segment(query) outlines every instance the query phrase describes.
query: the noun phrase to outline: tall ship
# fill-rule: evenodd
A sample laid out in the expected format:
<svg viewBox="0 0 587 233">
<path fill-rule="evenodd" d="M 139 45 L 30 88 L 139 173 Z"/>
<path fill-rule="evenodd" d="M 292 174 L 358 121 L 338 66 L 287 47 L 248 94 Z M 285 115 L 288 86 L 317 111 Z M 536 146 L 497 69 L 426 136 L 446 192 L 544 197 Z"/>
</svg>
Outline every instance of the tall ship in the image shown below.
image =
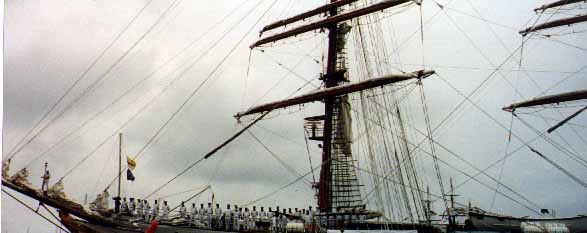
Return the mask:
<svg viewBox="0 0 587 233">
<path fill-rule="evenodd" d="M 137 55 L 145 39 L 168 26 L 188 3 L 173 0 L 139 38 L 93 79 L 85 80 L 107 53 L 154 1 L 149 1 L 58 100 L 17 140 L 3 151 L 2 184 L 3 196 L 21 204 L 60 231 L 67 232 L 357 232 L 430 233 L 453 232 L 587 233 L 587 215 L 558 217 L 555 206 L 545 206 L 531 197 L 539 190 L 525 188 L 527 184 L 505 177 L 504 168 L 515 153 L 523 151 L 533 156 L 531 164 L 541 164 L 579 192 L 564 196 L 577 205 L 587 204 L 585 137 L 580 115 L 587 109 L 585 85 L 556 93 L 551 92 L 575 76 L 585 75 L 584 66 L 575 72 L 535 72 L 568 76 L 546 87 L 536 83 L 524 67 L 533 40 L 544 40 L 584 52 L 585 48 L 558 38 L 570 35 L 584 38 L 581 27 L 587 19 L 585 1 L 567 0 L 546 3 L 534 10 L 536 14 L 518 33 L 522 40 L 514 50 L 504 44 L 494 27 L 508 28 L 483 16 L 471 0 L 466 0 L 475 15 L 464 12 L 448 1 L 396 0 L 331 0 L 308 9 L 298 9 L 302 4 L 292 1 L 277 14 L 276 1 L 246 1 L 239 3 L 218 22 L 209 27 L 163 62 L 155 65 L 155 70 L 113 91 L 114 99 L 91 107 L 90 116 L 54 134 L 49 145 L 39 144 L 52 128 L 71 119 L 71 110 L 97 91 L 124 63 Z M 437 19 L 442 14 L 491 67 L 442 66 L 428 63 L 436 58 L 463 60 L 458 54 L 428 55 L 425 49 L 443 39 L 427 35 L 425 29 Z M 232 83 L 244 82 L 244 91 L 239 110 L 232 113 L 234 127 L 232 131 L 219 129 L 213 118 L 221 118 L 216 111 L 234 99 L 200 97 L 218 78 L 221 72 L 231 72 L 224 91 L 235 97 Z M 194 102 L 207 101 L 209 109 L 198 109 L 198 116 L 189 122 L 207 130 L 175 138 L 153 159 L 155 165 L 145 166 L 142 158 Z M 455 12 L 482 22 L 508 52 L 504 59 L 496 63 L 451 14 Z M 64 158 L 62 146 L 73 143 L 92 127 L 96 130 L 95 144 L 81 156 Z M 163 120 L 149 121 L 144 145 L 122 133 L 143 114 L 156 115 L 163 111 Z M 214 53 L 220 42 L 239 30 L 260 8 L 260 14 L 224 55 Z M 488 95 L 480 97 L 500 77 L 513 91 L 502 91 L 500 95 L 510 97 L 488 102 L 493 111 L 486 110 Z M 205 61 L 213 64 L 196 84 L 182 86 L 182 79 L 197 63 Z M 246 71 L 234 74 L 227 63 L 248 42 L 249 51 Z M 505 141 L 505 148 L 491 158 L 474 157 L 454 148 L 460 146 L 480 153 Z M 469 73 L 482 78 L 480 82 L 450 80 L 448 69 L 469 69 Z M 152 106 L 173 87 L 185 94 L 171 99 L 180 103 L 166 104 L 167 112 Z M 186 153 L 171 148 L 179 144 L 208 145 L 188 153 L 188 158 L 174 158 L 173 153 Z M 153 88 L 149 84 L 164 69 L 170 69 L 154 92 L 142 96 L 137 90 Z M 74 178 L 83 179 L 83 201 L 79 201 L 80 193 L 73 193 L 64 186 Z M 415 31 L 403 42 L 397 38 L 398 24 Z M 212 180 L 224 172 L 231 175 L 220 190 Z M 541 90 L 528 97 L 523 75 Z M 247 185 L 256 179 L 276 185 L 251 190 Z M 209 33 L 231 20 L 235 21 L 214 39 Z M 495 131 L 496 125 L 505 138 L 488 138 L 481 131 Z M 480 123 L 476 129 L 462 122 L 477 122 L 482 118 L 496 124 L 491 127 Z M 444 134 L 448 129 L 458 132 L 476 132 L 468 138 Z M 94 167 L 102 168 L 95 184 L 87 178 Z M 285 72 L 280 78 L 264 64 L 270 64 Z M 258 39 L 249 42 L 248 36 L 262 25 Z M 519 176 L 528 175 L 523 165 L 515 164 Z M 431 9 L 437 13 L 426 19 L 423 12 Z M 188 54 L 196 47 L 208 42 L 198 53 Z M 563 194 L 544 188 L 555 199 Z M 41 177 L 40 188 L 28 179 Z M 443 41 L 448 48 L 462 42 Z M 138 105 L 127 112 L 124 103 Z M 107 118 L 119 110 L 121 118 Z M 274 169 L 274 175 L 257 170 Z M 401 59 L 421 61 L 411 65 Z M 473 118 L 462 117 L 470 112 L 476 112 Z M 506 99 L 510 102 L 506 106 L 496 105 Z M 202 170 L 210 177 L 195 175 Z M 247 95 L 257 99 L 249 104 Z M 10 212 L 3 207 L 3 218 Z M 531 173 L 532 181 L 541 179 Z M 458 97 L 456 105 L 449 97 Z M 519 215 L 520 209 L 531 215 Z M 409 56 L 399 56 L 403 49 Z M 462 142 L 452 147 L 448 142 Z M 504 208 L 493 208 L 500 202 Z M 105 137 L 98 130 L 108 131 Z"/>
</svg>

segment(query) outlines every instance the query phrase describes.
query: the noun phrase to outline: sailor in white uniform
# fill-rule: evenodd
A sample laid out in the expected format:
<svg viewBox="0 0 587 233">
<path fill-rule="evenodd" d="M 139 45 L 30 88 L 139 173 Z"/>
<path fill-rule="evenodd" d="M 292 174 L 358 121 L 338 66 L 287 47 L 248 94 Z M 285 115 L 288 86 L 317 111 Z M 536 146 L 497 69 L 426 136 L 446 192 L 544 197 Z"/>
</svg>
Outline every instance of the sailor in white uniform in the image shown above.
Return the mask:
<svg viewBox="0 0 587 233">
<path fill-rule="evenodd" d="M 186 219 L 186 214 L 187 210 L 185 206 L 185 202 L 183 200 L 179 209 L 180 218 L 183 220 Z"/>
<path fill-rule="evenodd" d="M 224 214 L 224 229 L 228 231 L 232 231 L 232 226 L 233 226 L 232 222 L 233 216 L 233 212 L 230 208 L 230 204 L 227 204 L 227 208 Z"/>
<path fill-rule="evenodd" d="M 137 216 L 142 218 L 143 216 L 143 203 L 141 199 L 137 199 L 136 214 Z"/>
<path fill-rule="evenodd" d="M 205 222 L 208 228 L 211 229 L 212 227 L 212 218 L 213 210 L 211 204 L 212 203 L 208 203 L 208 207 L 205 210 Z"/>
<path fill-rule="evenodd" d="M 277 224 L 275 215 L 272 211 L 271 207 L 269 207 L 268 214 L 268 218 L 270 222 L 270 230 L 274 232 L 276 232 L 277 229 L 276 224 Z"/>
<path fill-rule="evenodd" d="M 235 212 L 235 218 L 234 225 L 235 223 L 234 230 L 237 231 L 241 231 L 243 230 L 241 226 L 242 226 L 243 221 L 242 217 L 243 218 L 242 208 L 238 208 L 238 210 L 239 211 Z M 236 207 L 235 208 L 236 210 Z"/>
<path fill-rule="evenodd" d="M 143 201 L 143 207 L 142 211 L 145 222 L 149 222 L 151 218 L 150 213 L 150 205 L 146 199 L 144 200 Z"/>
<path fill-rule="evenodd" d="M 131 197 L 129 200 L 129 206 L 128 204 L 129 211 L 129 213 L 132 217 L 135 213 L 135 203 L 134 198 Z"/>
<path fill-rule="evenodd" d="M 153 208 L 152 206 L 151 216 L 152 218 L 159 219 L 158 216 L 159 218 L 159 204 L 156 199 L 154 202 Z"/>
<path fill-rule="evenodd" d="M 128 213 L 128 204 L 126 198 L 127 197 L 124 197 L 122 203 L 121 201 L 121 205 L 120 209 L 121 213 L 126 214 L 124 213 Z"/>
<path fill-rule="evenodd" d="M 214 228 L 216 229 L 220 229 L 224 223 L 223 224 L 222 217 L 223 212 L 222 209 L 219 207 L 221 206 L 217 203 L 213 213 L 214 224 Z"/>
<path fill-rule="evenodd" d="M 195 205 L 195 203 L 192 203 L 192 205 L 190 215 L 190 227 L 193 224 L 197 225 L 199 221 L 198 210 Z"/>
<path fill-rule="evenodd" d="M 250 213 L 248 208 L 245 208 L 244 213 L 243 211 L 244 228 L 246 230 L 250 230 L 251 222 L 251 213 Z"/>
<path fill-rule="evenodd" d="M 256 205 L 255 207 L 254 205 L 250 215 L 250 229 L 256 229 L 256 223 L 259 219 L 259 213 L 256 209 Z"/>
<path fill-rule="evenodd" d="M 202 205 L 201 203 L 200 208 L 198 213 L 199 219 L 199 223 L 207 226 L 206 219 L 206 210 L 203 203 Z"/>
<path fill-rule="evenodd" d="M 282 213 L 283 213 L 280 217 L 280 221 L 279 226 L 280 224 L 280 229 L 281 231 L 285 231 L 285 228 L 287 224 L 288 220 L 286 214 L 285 216 L 286 212 L 286 209 L 283 209 Z M 289 209 L 290 211 L 291 213 L 291 208 Z"/>
<path fill-rule="evenodd" d="M 163 204 L 161 212 L 162 212 L 161 217 L 162 220 L 168 220 L 169 218 L 170 208 L 167 203 L 167 201 L 164 201 Z"/>
</svg>

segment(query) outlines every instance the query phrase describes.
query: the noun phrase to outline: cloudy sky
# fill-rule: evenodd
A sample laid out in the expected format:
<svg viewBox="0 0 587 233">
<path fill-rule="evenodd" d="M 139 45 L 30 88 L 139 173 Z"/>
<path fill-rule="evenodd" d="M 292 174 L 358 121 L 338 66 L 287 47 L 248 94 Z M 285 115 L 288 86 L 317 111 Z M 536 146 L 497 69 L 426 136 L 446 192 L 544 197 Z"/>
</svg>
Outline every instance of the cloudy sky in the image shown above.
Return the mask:
<svg viewBox="0 0 587 233">
<path fill-rule="evenodd" d="M 135 183 L 123 182 L 124 196 L 145 197 L 242 127 L 232 116 L 239 111 L 263 102 L 285 98 L 309 81 L 298 93 L 309 92 L 321 84 L 317 78 L 323 69 L 324 33 L 308 33 L 262 49 L 249 50 L 248 46 L 258 38 L 262 25 L 322 4 L 324 0 L 256 0 L 186 1 L 178 0 L 126 1 L 10 1 L 5 4 L 4 31 L 4 104 L 3 159 L 10 155 L 14 147 L 81 76 L 80 80 L 34 132 L 42 131 L 13 156 L 11 173 L 28 166 L 32 185 L 39 186 L 44 162 L 49 162 L 53 182 L 63 176 L 69 197 L 82 203 L 86 194 L 90 202 L 116 175 L 118 142 L 116 132 L 123 132 L 123 155 L 138 156 Z M 546 94 L 586 88 L 587 43 L 584 24 L 547 31 L 551 37 L 534 36 L 521 46 L 522 38 L 516 31 L 536 21 L 537 15 L 531 10 L 548 1 L 538 0 L 509 1 L 440 0 L 423 2 L 422 14 L 424 37 L 420 33 L 420 9 L 414 6 L 377 13 L 389 59 L 383 65 L 393 72 L 432 68 L 439 74 L 423 81 L 432 129 L 443 123 L 433 136 L 441 146 L 437 146 L 438 156 L 468 174 L 476 174 L 474 167 L 483 169 L 517 148 L 522 147 L 505 161 L 487 171 L 494 178 L 501 176 L 504 183 L 541 207 L 554 209 L 560 217 L 587 213 L 587 190 L 522 145 L 538 136 L 524 121 L 541 132 L 583 106 L 584 102 L 549 108 L 523 111 L 519 121 L 500 109 L 511 102 Z M 176 203 L 187 198 L 196 191 L 165 197 L 170 194 L 201 188 L 210 183 L 218 203 L 245 204 L 265 195 L 298 178 L 283 166 L 249 134 L 245 134 L 213 157 L 200 163 L 154 195 Z M 303 118 L 321 113 L 318 103 L 277 111 L 251 130 L 271 151 L 299 174 L 307 173 L 310 167 L 302 128 Z M 547 139 L 566 149 L 559 150 L 543 137 L 529 143 L 583 181 L 587 179 L 586 161 L 587 117 L 580 115 Z M 2 232 L 43 232 L 56 229 L 3 193 L 2 198 Z M 498 195 L 492 206 L 493 191 L 471 180 L 457 189 L 461 203 L 470 202 L 485 209 L 518 216 L 532 215 L 528 210 Z M 313 191 L 306 182 L 299 182 L 257 203 L 264 206 L 303 207 L 314 202 Z M 404 108 L 414 112 L 408 129 L 411 143 L 416 144 L 424 137 L 417 132 L 426 132 L 418 91 L 408 95 Z M 435 193 L 439 193 L 429 157 L 420 151 L 424 180 Z M 561 9 L 556 15 L 544 14 L 537 22 L 586 11 L 583 3 L 572 9 Z M 467 177 L 441 164 L 444 183 L 452 177 L 457 185 Z M 354 43 L 349 35 L 349 64 L 351 76 L 357 74 Z M 316 163 L 321 157 L 316 143 L 310 143 L 311 159 Z M 208 202 L 212 192 L 206 192 L 195 203 Z M 466 102 L 462 97 L 474 91 L 481 82 L 483 86 Z M 16 195 L 35 208 L 37 203 L 20 195 Z M 480 181 L 495 187 L 491 179 L 481 176 Z M 457 160 L 453 154 L 457 154 L 473 165 Z M 365 159 L 357 152 L 360 165 Z M 514 135 L 508 144 L 509 129 Z M 369 176 L 361 174 L 367 184 Z M 456 113 L 443 121 L 456 108 Z"/>
</svg>

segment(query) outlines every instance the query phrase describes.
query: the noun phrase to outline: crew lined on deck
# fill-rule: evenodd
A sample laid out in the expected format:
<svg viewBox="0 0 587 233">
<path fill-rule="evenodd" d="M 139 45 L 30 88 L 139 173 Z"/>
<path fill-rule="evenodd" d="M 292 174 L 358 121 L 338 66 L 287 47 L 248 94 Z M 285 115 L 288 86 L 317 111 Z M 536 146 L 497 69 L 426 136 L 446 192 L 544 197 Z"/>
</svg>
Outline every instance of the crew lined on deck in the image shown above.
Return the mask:
<svg viewBox="0 0 587 233">
<path fill-rule="evenodd" d="M 129 221 L 136 222 L 148 222 L 154 219 L 163 224 L 169 223 L 185 225 L 192 227 L 209 229 L 233 231 L 270 230 L 274 232 L 282 232 L 293 224 L 306 228 L 313 228 L 317 225 L 328 220 L 318 217 L 318 212 L 310 206 L 306 209 L 293 208 L 281 209 L 278 205 L 275 209 L 268 207 L 269 208 L 253 206 L 250 210 L 247 206 L 245 208 L 234 205 L 227 204 L 225 209 L 221 208 L 220 204 L 207 203 L 207 205 L 202 203 L 199 207 L 193 202 L 189 207 L 189 211 L 184 200 L 176 209 L 171 209 L 166 200 L 154 200 L 151 208 L 148 201 L 138 199 L 135 205 L 135 198 L 130 198 L 122 197 L 119 212 L 115 212 L 115 216 L 130 216 Z M 365 217 L 358 214 L 355 216 L 329 216 L 329 220 L 343 220 L 347 218 L 354 221 L 365 221 Z"/>
</svg>

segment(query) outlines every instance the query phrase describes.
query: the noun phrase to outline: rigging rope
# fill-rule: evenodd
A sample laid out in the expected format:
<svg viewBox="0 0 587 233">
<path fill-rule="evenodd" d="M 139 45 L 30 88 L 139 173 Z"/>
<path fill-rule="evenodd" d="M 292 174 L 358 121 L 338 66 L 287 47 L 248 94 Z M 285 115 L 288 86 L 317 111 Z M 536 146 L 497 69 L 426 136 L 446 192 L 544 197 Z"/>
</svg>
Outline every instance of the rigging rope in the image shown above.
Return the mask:
<svg viewBox="0 0 587 233">
<path fill-rule="evenodd" d="M 157 188 L 143 199 L 145 199 L 151 196 L 176 179 L 205 159 L 209 158 L 222 148 L 227 145 L 255 124 L 261 120 L 270 113 L 274 109 L 271 109 L 258 117 L 250 123 L 245 127 L 208 153 L 201 158 L 196 161 L 183 170 L 178 174 Z M 307 82 L 297 90 L 290 95 L 290 97 L 306 86 L 310 82 Z"/>
<path fill-rule="evenodd" d="M 119 131 L 125 127 L 141 113 L 154 103 L 154 100 L 161 96 L 164 93 L 178 80 L 194 65 L 208 52 L 212 50 L 218 43 L 222 38 L 228 34 L 226 32 L 222 37 L 217 40 L 214 45 L 205 52 L 195 60 L 185 69 L 179 74 L 160 91 L 157 95 L 152 98 L 144 105 L 140 109 L 134 113 L 134 115 L 125 122 L 99 145 L 91 152 L 82 159 L 76 166 L 66 173 L 66 175 L 70 174 L 75 168 L 82 164 L 85 160 L 91 156 L 103 145 L 109 140 L 114 137 L 117 133 Z M 148 144 L 141 149 L 141 151 L 134 156 L 133 159 L 136 159 L 142 155 L 140 152 L 145 150 L 145 149 Z M 109 184 L 106 188 L 107 190 L 111 186 L 118 177 L 117 175 Z M 239 20 L 233 27 L 239 24 L 243 20 Z M 154 138 L 152 137 L 149 142 L 152 142 Z M 246 14 L 245 17 L 249 15 L 250 14 Z M 122 174 L 121 170 L 120 173 L 118 174 Z M 259 2 L 257 6 L 261 3 Z M 157 134 L 160 132 L 158 130 Z"/>
<path fill-rule="evenodd" d="M 123 28 L 117 35 L 102 51 L 99 56 L 94 59 L 93 61 L 85 70 L 74 82 L 56 102 L 50 108 L 41 118 L 40 120 L 36 122 L 32 128 L 15 144 L 8 154 L 9 155 L 8 159 L 13 158 L 15 154 L 13 154 L 16 149 L 40 124 L 61 102 L 70 92 L 87 74 L 98 62 L 105 55 L 107 51 L 111 49 L 113 46 L 130 27 L 135 21 L 144 11 L 150 4 L 154 0 L 149 0 L 145 5 Z"/>
<path fill-rule="evenodd" d="M 174 0 L 158 18 L 140 37 L 139 39 L 134 42 L 132 46 L 125 51 L 114 63 L 110 65 L 106 71 L 100 74 L 96 80 L 95 80 L 88 86 L 70 103 L 65 107 L 55 116 L 42 128 L 36 133 L 24 144 L 17 150 L 12 154 L 15 155 L 21 151 L 24 147 L 30 143 L 35 139 L 54 122 L 58 120 L 70 109 L 77 103 L 91 92 L 95 91 L 97 87 L 103 83 L 102 81 L 108 76 L 115 67 L 119 65 L 122 60 L 138 45 L 142 42 L 147 35 L 156 27 L 167 14 L 169 11 L 180 0 Z"/>
<path fill-rule="evenodd" d="M 42 215 L 39 213 L 34 209 L 10 193 L 8 192 L 3 188 L 2 187 L 2 192 L 3 192 L 24 206 L 28 209 L 32 211 L 50 223 L 54 225 L 60 229 L 67 233 L 69 232 L 58 224 L 54 222 L 48 218 L 43 215 Z"/>
<path fill-rule="evenodd" d="M 488 174 L 478 168 L 454 152 L 438 142 L 432 139 L 434 143 L 435 143 L 450 154 L 454 156 L 458 159 L 464 162 L 476 170 L 481 172 L 489 178 L 497 182 L 497 180 Z M 491 190 L 496 190 L 491 187 L 465 172 L 459 169 L 445 161 L 438 158 L 438 161 L 457 171 L 462 174 L 474 180 L 480 184 Z M 507 186 L 501 182 L 501 185 L 507 188 L 511 192 L 523 199 L 534 206 L 538 207 L 539 206 L 520 194 Z M 510 197 L 499 191 L 497 192 L 501 195 L 511 200 L 536 213 L 539 213 L 535 210 L 530 208 L 516 200 Z M 421 151 L 430 156 L 432 156 L 431 152 L 425 151 L 417 145 L 414 150 L 417 149 Z M 420 131 L 415 127 L 410 124 L 407 125 L 415 129 L 415 131 L 423 135 L 426 135 Z M 383 107 L 388 113 L 394 115 L 394 114 L 384 107 Z M 404 140 L 413 146 L 415 145 L 404 138 Z M 364 118 L 368 120 L 375 121 L 369 118 Z M 379 125 L 380 128 L 385 126 Z"/>
<path fill-rule="evenodd" d="M 290 173 L 297 177 L 302 175 L 286 163 L 280 158 L 263 143 L 255 134 L 253 134 L 251 130 L 246 131 L 252 136 L 254 140 L 260 144 L 272 157 L 278 161 L 278 163 L 288 170 Z M 309 181 L 305 180 L 304 181 L 311 186 L 311 184 Z"/>
<path fill-rule="evenodd" d="M 553 140 L 545 136 L 544 133 L 540 133 L 540 131 L 524 120 L 516 115 L 513 115 L 521 122 L 537 134 L 542 136 L 543 139 L 567 156 L 575 161 L 580 165 L 587 168 L 587 160 L 582 159 L 579 155 L 573 153 L 567 149 L 557 143 Z"/>
<path fill-rule="evenodd" d="M 26 165 L 28 167 L 35 161 L 50 153 L 76 132 L 101 115 L 125 97 L 155 75 L 161 69 L 180 56 L 195 44 L 202 39 L 215 28 L 221 24 L 239 9 L 243 4 L 248 1 L 244 0 L 234 8 L 230 12 L 199 36 L 177 52 L 176 54 L 172 56 L 152 71 L 151 73 L 128 89 L 124 91 L 124 93 L 118 97 L 108 105 L 99 111 L 75 129 L 59 140 L 59 141 L 37 156 Z M 178 76 L 170 82 L 154 97 L 149 100 L 135 115 L 142 113 L 146 108 L 152 104 L 154 100 L 158 98 L 169 89 L 169 87 L 182 77 Z M 119 127 L 112 135 L 105 139 L 106 141 L 111 137 L 112 137 L 126 125 L 137 116 L 133 116 Z M 135 102 L 141 96 L 137 96 L 137 98 L 130 102 Z M 166 76 L 170 76 L 173 72 Z M 80 134 L 77 138 L 81 138 Z"/>
<path fill-rule="evenodd" d="M 173 113 L 168 119 L 156 132 L 138 152 L 136 157 L 140 156 L 147 148 L 159 135 L 166 127 L 183 109 L 190 101 L 199 91 L 216 73 L 219 69 L 227 60 L 230 56 L 238 47 L 250 33 L 266 14 L 275 4 L 278 1 L 274 0 L 273 2 L 267 9 L 248 30 L 237 42 L 230 50 L 213 69 L 207 76 L 194 90 L 180 106 Z M 255 7 L 256 9 L 263 1 L 263 0 Z M 230 30 L 224 35 L 222 36 L 226 36 Z M 206 52 L 211 51 L 210 49 Z"/>
<path fill-rule="evenodd" d="M 446 192 L 444 186 L 443 181 L 438 163 L 438 158 L 436 154 L 436 150 L 434 145 L 434 141 L 432 138 L 433 134 L 432 133 L 430 122 L 427 105 L 426 97 L 424 91 L 423 84 L 420 80 L 419 87 L 420 85 L 420 93 L 423 111 L 424 116 L 426 125 L 427 135 L 425 135 L 429 140 L 431 152 L 433 158 L 436 174 L 440 187 L 442 196 L 444 197 L 443 200 L 445 205 L 445 209 L 448 210 L 449 206 L 448 202 L 446 198 Z"/>
<path fill-rule="evenodd" d="M 538 155 L 549 163 L 569 177 L 582 186 L 587 189 L 587 183 L 584 182 L 579 178 L 575 176 L 567 170 L 562 167 L 550 159 L 540 152 L 529 146 L 528 147 L 530 150 Z"/>
</svg>

